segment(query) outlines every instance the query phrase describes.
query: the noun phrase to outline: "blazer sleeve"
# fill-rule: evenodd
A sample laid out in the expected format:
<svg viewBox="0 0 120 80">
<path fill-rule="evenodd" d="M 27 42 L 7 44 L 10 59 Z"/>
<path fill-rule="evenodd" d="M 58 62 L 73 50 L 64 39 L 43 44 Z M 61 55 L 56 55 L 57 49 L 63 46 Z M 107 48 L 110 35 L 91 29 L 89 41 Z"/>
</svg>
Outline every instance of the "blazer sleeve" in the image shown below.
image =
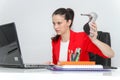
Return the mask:
<svg viewBox="0 0 120 80">
<path fill-rule="evenodd" d="M 104 58 L 108 58 L 108 57 L 104 55 L 100 49 L 94 44 L 88 36 L 87 37 L 87 41 L 86 42 L 88 46 L 87 47 L 87 51 L 89 52 L 93 52 L 91 53 L 96 54 Z"/>
</svg>

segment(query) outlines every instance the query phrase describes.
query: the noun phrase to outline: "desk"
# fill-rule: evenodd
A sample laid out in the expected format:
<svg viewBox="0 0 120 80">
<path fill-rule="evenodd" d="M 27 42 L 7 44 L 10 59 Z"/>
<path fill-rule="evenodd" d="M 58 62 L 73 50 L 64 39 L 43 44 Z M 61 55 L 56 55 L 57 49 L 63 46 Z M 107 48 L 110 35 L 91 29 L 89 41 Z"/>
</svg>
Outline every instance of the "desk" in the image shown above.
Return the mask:
<svg viewBox="0 0 120 80">
<path fill-rule="evenodd" d="M 86 80 L 102 80 L 100 79 L 105 80 L 107 79 L 112 80 L 118 80 L 120 77 L 119 78 L 120 72 L 120 68 L 111 70 L 112 71 L 107 71 L 109 72 L 105 71 L 98 72 L 96 71 L 97 72 L 93 71 L 94 72 L 87 71 L 83 72 L 85 71 L 66 71 L 68 72 L 64 71 L 52 71 L 45 69 L 25 69 L 9 68 L 4 68 L 0 67 L 0 80 L 24 80 L 26 78 L 28 80 L 41 80 L 41 78 L 45 80 L 81 80 L 79 79 Z"/>
</svg>

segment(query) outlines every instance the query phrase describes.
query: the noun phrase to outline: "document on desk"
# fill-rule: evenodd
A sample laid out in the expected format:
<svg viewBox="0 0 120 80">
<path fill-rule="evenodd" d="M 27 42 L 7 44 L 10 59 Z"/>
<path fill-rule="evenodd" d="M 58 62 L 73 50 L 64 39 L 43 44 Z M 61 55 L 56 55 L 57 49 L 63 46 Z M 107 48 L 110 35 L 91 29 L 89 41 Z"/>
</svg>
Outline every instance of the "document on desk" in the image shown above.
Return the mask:
<svg viewBox="0 0 120 80">
<path fill-rule="evenodd" d="M 58 66 L 60 65 L 56 65 L 54 66 L 49 70 L 58 71 L 111 71 L 108 69 L 104 69 L 102 65 L 66 65 Z"/>
</svg>

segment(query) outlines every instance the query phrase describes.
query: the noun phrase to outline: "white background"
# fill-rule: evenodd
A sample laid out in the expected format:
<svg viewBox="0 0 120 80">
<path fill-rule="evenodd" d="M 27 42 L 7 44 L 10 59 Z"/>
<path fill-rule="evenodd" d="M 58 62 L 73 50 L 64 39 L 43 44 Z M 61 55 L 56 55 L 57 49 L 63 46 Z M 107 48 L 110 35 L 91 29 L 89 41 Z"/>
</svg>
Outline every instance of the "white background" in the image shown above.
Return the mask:
<svg viewBox="0 0 120 80">
<path fill-rule="evenodd" d="M 52 20 L 51 16 L 54 11 L 58 8 L 63 7 L 67 8 L 71 8 L 73 9 L 75 13 L 75 17 L 74 22 L 72 29 L 75 31 L 83 31 L 82 28 L 84 24 L 89 20 L 87 19 L 89 18 L 80 16 L 81 12 L 82 13 L 96 12 L 98 14 L 98 18 L 96 22 L 98 26 L 98 30 L 108 32 L 110 32 L 111 36 L 111 41 L 112 47 L 115 53 L 115 57 L 113 58 L 112 59 L 112 65 L 115 66 L 120 66 L 119 50 L 120 46 L 120 39 L 119 35 L 120 31 L 119 32 L 120 22 L 120 1 L 118 0 L 0 0 L 0 25 L 5 24 L 11 22 L 15 22 L 17 28 L 18 36 L 20 43 L 22 53 L 24 60 L 25 63 L 43 63 L 50 60 L 51 58 L 51 41 L 50 39 L 55 33 L 53 29 Z"/>
</svg>

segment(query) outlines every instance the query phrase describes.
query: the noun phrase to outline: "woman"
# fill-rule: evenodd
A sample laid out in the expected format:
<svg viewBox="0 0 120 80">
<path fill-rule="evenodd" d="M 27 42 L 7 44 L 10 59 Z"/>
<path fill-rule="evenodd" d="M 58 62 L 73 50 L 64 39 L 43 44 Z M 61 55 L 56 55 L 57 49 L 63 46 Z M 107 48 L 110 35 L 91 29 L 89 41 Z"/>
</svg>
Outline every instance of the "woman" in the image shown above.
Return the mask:
<svg viewBox="0 0 120 80">
<path fill-rule="evenodd" d="M 80 55 L 77 56 L 79 56 L 78 61 L 89 61 L 89 56 L 88 52 L 92 52 L 99 55 L 100 56 L 104 58 L 110 58 L 114 56 L 114 53 L 112 49 L 106 44 L 97 39 L 97 25 L 93 22 L 89 24 L 90 26 L 90 34 L 94 35 L 93 36 L 89 36 L 84 32 L 75 32 L 71 30 L 71 27 L 73 23 L 74 15 L 74 11 L 72 9 L 68 8 L 67 9 L 63 8 L 60 8 L 56 10 L 52 15 L 52 19 L 54 28 L 57 34 L 56 36 L 52 37 L 52 52 L 53 64 L 57 64 L 60 61 L 72 61 L 70 60 L 74 58 L 71 58 L 71 55 L 76 54 L 76 50 L 79 50 L 80 51 Z"/>
</svg>

